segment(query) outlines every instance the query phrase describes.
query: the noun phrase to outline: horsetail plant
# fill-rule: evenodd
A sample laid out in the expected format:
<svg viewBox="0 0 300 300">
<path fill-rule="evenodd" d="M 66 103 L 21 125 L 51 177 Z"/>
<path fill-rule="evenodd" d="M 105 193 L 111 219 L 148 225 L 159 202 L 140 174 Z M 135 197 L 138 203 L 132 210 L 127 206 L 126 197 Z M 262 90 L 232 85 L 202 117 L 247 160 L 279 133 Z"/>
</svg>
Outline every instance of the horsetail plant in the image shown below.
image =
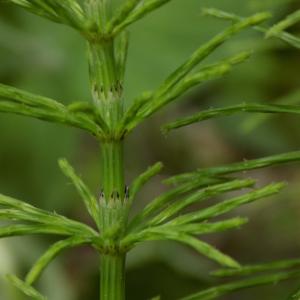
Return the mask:
<svg viewBox="0 0 300 300">
<path fill-rule="evenodd" d="M 199 169 L 193 172 L 173 176 L 165 181 L 171 188 L 159 195 L 133 217 L 129 219 L 129 213 L 134 202 L 138 200 L 138 193 L 149 180 L 160 172 L 163 166 L 159 161 L 137 177 L 129 187 L 125 185 L 123 148 L 127 135 L 147 118 L 176 100 L 187 91 L 194 87 L 212 80 L 222 77 L 249 58 L 251 52 L 245 51 L 211 64 L 199 66 L 211 54 L 234 36 L 251 27 L 271 37 L 276 37 L 299 48 L 300 40 L 284 30 L 299 20 L 298 12 L 269 29 L 260 25 L 271 17 L 265 12 L 255 14 L 249 17 L 241 17 L 215 9 L 205 9 L 204 14 L 232 21 L 227 28 L 202 45 L 155 90 L 141 94 L 126 109 L 123 94 L 124 79 L 129 38 L 128 27 L 153 11 L 167 4 L 171 0 L 123 0 L 115 10 L 109 0 L 7 0 L 34 14 L 74 28 L 86 41 L 87 46 L 92 102 L 74 102 L 67 106 L 57 101 L 9 86 L 0 83 L 0 112 L 28 116 L 55 123 L 60 123 L 87 131 L 100 143 L 101 187 L 100 198 L 94 195 L 65 158 L 58 161 L 62 171 L 75 186 L 95 226 L 91 226 L 64 216 L 37 208 L 28 203 L 0 194 L 0 218 L 11 223 L 0 228 L 0 237 L 40 234 L 62 236 L 36 262 L 23 280 L 13 275 L 6 276 L 20 291 L 33 299 L 47 299 L 35 289 L 34 285 L 51 261 L 64 250 L 82 245 L 89 245 L 97 250 L 101 258 L 100 275 L 100 300 L 125 300 L 125 266 L 126 254 L 140 242 L 158 240 L 173 240 L 188 246 L 227 269 L 217 271 L 214 275 L 246 275 L 267 271 L 281 271 L 270 275 L 263 275 L 210 288 L 182 299 L 185 300 L 198 300 L 215 299 L 225 294 L 244 288 L 273 283 L 300 276 L 300 271 L 284 271 L 300 265 L 298 260 L 255 266 L 242 266 L 235 260 L 209 244 L 199 239 L 199 235 L 218 232 L 241 227 L 248 219 L 238 217 L 215 221 L 214 218 L 244 205 L 278 193 L 285 187 L 284 183 L 272 183 L 260 188 L 255 188 L 256 181 L 250 178 L 239 179 L 236 173 L 300 160 L 300 152 L 293 152 L 206 169 Z M 243 112 L 260 113 L 290 113 L 299 114 L 300 110 L 298 105 L 245 103 L 239 105 L 203 111 L 193 116 L 162 126 L 164 132 L 211 118 Z M 241 191 L 239 195 L 197 211 L 186 213 L 184 208 L 233 191 Z"/>
</svg>

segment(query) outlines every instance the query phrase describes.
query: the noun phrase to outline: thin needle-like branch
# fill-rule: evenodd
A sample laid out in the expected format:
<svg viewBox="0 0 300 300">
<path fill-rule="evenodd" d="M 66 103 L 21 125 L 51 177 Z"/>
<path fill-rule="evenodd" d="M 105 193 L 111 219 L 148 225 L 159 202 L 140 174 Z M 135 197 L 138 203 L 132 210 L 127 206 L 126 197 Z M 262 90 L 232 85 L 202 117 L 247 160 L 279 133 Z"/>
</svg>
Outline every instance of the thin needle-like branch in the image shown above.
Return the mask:
<svg viewBox="0 0 300 300">
<path fill-rule="evenodd" d="M 46 97 L 37 95 L 6 85 L 0 84 L 0 112 L 17 114 L 51 122 L 60 123 L 80 128 L 89 132 L 98 137 L 104 137 L 107 129 L 103 121 L 97 123 L 94 121 L 94 117 L 89 114 L 82 111 L 74 110 L 69 109 L 62 104 L 56 101 Z"/>
<path fill-rule="evenodd" d="M 242 20 L 246 18 L 242 17 L 241 17 L 232 13 L 213 8 L 204 8 L 203 11 L 203 15 L 211 16 L 214 17 L 230 21 L 237 22 Z M 277 38 L 296 48 L 300 48 L 300 38 L 297 37 L 285 31 L 278 31 L 280 32 L 276 32 L 276 38 Z M 253 28 L 258 31 L 265 34 L 269 31 L 269 28 L 261 26 L 254 26 Z"/>
<path fill-rule="evenodd" d="M 153 228 L 149 228 L 145 233 L 143 237 L 143 241 L 164 240 L 171 240 L 176 241 L 191 247 L 203 255 L 215 261 L 224 266 L 232 268 L 238 268 L 240 264 L 230 257 L 222 253 L 218 250 L 212 246 L 186 233 L 181 231 L 173 230 L 167 227 L 164 228 L 162 227 Z M 126 247 L 129 242 L 125 239 L 121 244 L 121 246 Z"/>
<path fill-rule="evenodd" d="M 25 280 L 26 284 L 31 285 L 39 278 L 41 274 L 44 270 L 56 256 L 60 254 L 63 251 L 67 249 L 71 248 L 88 243 L 91 243 L 91 240 L 87 238 L 77 237 L 79 236 L 75 236 L 64 240 L 60 241 L 57 242 L 50 247 L 36 262 L 26 276 Z"/>
<path fill-rule="evenodd" d="M 189 195 L 182 199 L 180 198 L 176 201 L 170 204 L 157 215 L 147 222 L 147 226 L 160 224 L 166 220 L 172 217 L 178 213 L 182 211 L 187 207 L 195 203 L 200 203 L 200 202 L 214 197 L 221 194 L 225 194 L 226 192 L 244 189 L 245 188 L 253 187 L 255 181 L 250 179 L 248 180 L 238 180 L 230 181 L 225 183 L 214 185 L 208 187 L 195 192 Z"/>
<path fill-rule="evenodd" d="M 20 291 L 25 295 L 31 297 L 31 299 L 36 300 L 46 300 L 48 299 L 41 294 L 35 289 L 30 285 L 21 280 L 17 277 L 13 275 L 7 275 L 6 277 L 8 280 L 10 282 Z"/>
<path fill-rule="evenodd" d="M 176 99 L 190 88 L 200 83 L 213 79 L 218 78 L 225 74 L 230 70 L 232 66 L 243 61 L 249 57 L 249 53 L 243 53 L 214 65 L 209 66 L 204 68 L 195 74 L 187 75 L 208 56 L 216 49 L 235 35 L 249 27 L 254 26 L 263 22 L 271 16 L 267 13 L 260 13 L 235 23 L 222 32 L 217 35 L 194 52 L 190 58 L 189 58 L 171 74 L 155 92 L 153 92 L 150 98 L 146 98 L 142 97 L 140 101 L 134 102 L 135 110 L 135 114 L 133 114 L 131 108 L 130 108 L 132 119 L 129 119 L 126 114 L 127 121 L 122 129 L 126 133 L 130 131 L 135 127 L 143 120 L 172 101 Z"/>
<path fill-rule="evenodd" d="M 294 12 L 286 17 L 285 19 L 274 25 L 266 32 L 266 37 L 275 37 L 282 33 L 282 32 L 300 21 L 300 10 L 298 10 Z"/>
<path fill-rule="evenodd" d="M 97 200 L 82 180 L 75 172 L 73 168 L 68 162 L 66 159 L 60 159 L 59 161 L 59 165 L 61 169 L 66 176 L 71 179 L 73 183 L 80 195 L 90 215 L 93 219 L 97 225 L 100 230 L 101 227 L 100 214 L 99 209 L 100 211 L 100 207 Z"/>
<path fill-rule="evenodd" d="M 141 19 L 146 15 L 153 11 L 170 2 L 172 0 L 147 0 L 143 1 L 133 0 L 132 0 L 127 1 L 129 7 L 125 7 L 126 3 L 125 3 L 123 12 L 122 15 L 125 11 L 125 13 L 122 17 L 121 13 L 120 13 L 118 18 L 118 22 L 117 23 L 115 19 L 115 25 L 113 29 L 112 30 L 113 34 L 116 35 L 127 27 L 131 24 Z M 127 16 L 124 18 L 125 14 Z"/>
<path fill-rule="evenodd" d="M 201 112 L 186 118 L 180 119 L 165 125 L 162 128 L 163 132 L 167 133 L 171 130 L 190 125 L 194 123 L 199 122 L 213 118 L 223 117 L 224 116 L 229 116 L 238 113 L 245 113 L 243 112 L 252 113 L 268 113 L 272 114 L 277 113 L 281 113 L 300 114 L 300 105 L 286 105 L 272 104 L 250 103 L 245 103 L 223 108 L 219 108 L 206 110 L 202 111 Z"/>
<path fill-rule="evenodd" d="M 213 276 L 223 277 L 236 276 L 245 276 L 252 275 L 256 273 L 267 272 L 277 270 L 289 269 L 293 268 L 300 267 L 300 259 L 289 259 L 291 260 L 287 260 L 275 261 L 267 263 L 251 265 L 244 265 L 239 269 L 234 270 L 232 269 L 222 269 L 215 271 L 211 273 Z"/>
<path fill-rule="evenodd" d="M 141 174 L 135 179 L 130 187 L 129 192 L 129 202 L 131 206 L 133 201 L 134 200 L 136 195 L 141 189 L 149 180 L 160 172 L 163 166 L 162 163 L 159 162 L 150 167 L 144 172 Z"/>
<path fill-rule="evenodd" d="M 225 284 L 220 285 L 207 289 L 186 297 L 179 299 L 182 300 L 209 300 L 216 299 L 224 295 L 232 293 L 236 291 L 263 285 L 276 284 L 282 281 L 287 280 L 293 278 L 300 277 L 300 271 L 292 271 L 290 272 L 285 272 L 277 273 L 269 275 L 255 277 L 253 278 L 247 279 Z"/>
<path fill-rule="evenodd" d="M 13 208 L 13 210 L 7 210 L 2 213 L 3 219 L 4 217 L 10 220 L 24 220 L 42 224 L 45 228 L 50 227 L 55 225 L 61 232 L 66 233 L 70 235 L 75 234 L 83 236 L 97 237 L 98 233 L 93 229 L 87 225 L 67 218 L 56 213 L 52 213 L 35 207 L 29 204 L 19 200 L 0 194 L 0 205 L 9 208 Z"/>
<path fill-rule="evenodd" d="M 112 19 L 108 24 L 108 30 L 106 31 L 110 32 L 114 30 L 116 26 L 125 21 L 128 16 L 142 1 L 143 0 L 127 0 L 118 10 L 115 14 Z"/>
<path fill-rule="evenodd" d="M 130 233 L 123 238 L 121 242 L 122 247 L 131 248 L 135 243 L 139 243 L 146 240 L 149 240 L 151 236 L 155 237 L 158 233 L 162 233 L 165 231 L 189 234 L 192 235 L 201 235 L 210 233 L 219 232 L 234 228 L 240 227 L 248 221 L 247 219 L 238 217 L 223 221 L 212 223 L 205 222 L 197 223 L 191 223 L 178 226 L 166 223 L 162 225 L 156 226 L 150 226 L 146 228 L 136 232 Z"/>
<path fill-rule="evenodd" d="M 184 214 L 177 217 L 169 222 L 169 224 L 177 225 L 181 225 L 186 224 L 193 222 L 198 222 L 210 219 L 220 215 L 224 214 L 237 208 L 238 207 L 278 193 L 285 187 L 285 183 L 277 183 L 268 185 L 263 188 L 258 189 L 246 194 L 228 200 L 222 201 L 222 202 L 209 207 L 199 211 Z"/>
<path fill-rule="evenodd" d="M 187 173 L 182 174 L 171 177 L 164 181 L 165 183 L 170 184 L 177 184 L 187 182 L 194 179 L 198 179 L 199 180 L 207 178 L 216 178 L 226 175 L 239 172 L 246 171 L 263 168 L 271 166 L 279 165 L 287 163 L 300 161 L 300 151 L 295 151 L 286 153 L 274 155 L 256 159 L 249 160 L 245 159 L 244 161 L 234 163 L 226 165 L 209 168 L 199 169 L 193 172 Z"/>
<path fill-rule="evenodd" d="M 42 0 L 44 1 L 38 0 L 9 0 L 10 2 L 22 7 L 30 12 L 58 23 L 62 23 L 67 24 L 79 30 L 85 29 L 85 18 L 84 13 L 82 8 L 77 1 L 73 0 Z"/>
</svg>

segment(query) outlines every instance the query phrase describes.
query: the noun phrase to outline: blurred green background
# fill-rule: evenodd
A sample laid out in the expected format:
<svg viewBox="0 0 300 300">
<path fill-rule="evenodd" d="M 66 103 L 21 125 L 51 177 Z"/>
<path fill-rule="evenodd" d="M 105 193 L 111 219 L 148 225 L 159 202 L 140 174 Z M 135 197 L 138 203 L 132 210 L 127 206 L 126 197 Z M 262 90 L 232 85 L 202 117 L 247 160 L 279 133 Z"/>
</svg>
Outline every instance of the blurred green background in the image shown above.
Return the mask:
<svg viewBox="0 0 300 300">
<path fill-rule="evenodd" d="M 233 72 L 224 79 L 218 80 L 195 89 L 178 102 L 149 120 L 143 125 L 126 141 L 126 169 L 128 182 L 148 166 L 158 160 L 163 161 L 165 165 L 164 173 L 149 184 L 140 195 L 135 208 L 137 210 L 164 188 L 160 183 L 161 179 L 170 175 L 200 167 L 209 166 L 299 149 L 300 143 L 299 117 L 288 115 L 273 116 L 264 120 L 247 115 L 225 118 L 194 125 L 170 134 L 167 138 L 161 136 L 160 125 L 179 116 L 185 116 L 205 108 L 243 102 L 259 101 L 272 102 L 282 98 L 300 102 L 300 51 L 291 48 L 276 40 L 267 40 L 251 30 L 228 42 L 207 60 L 224 57 L 242 50 L 254 49 L 254 54 L 249 61 L 235 68 Z M 83 220 L 87 218 L 78 196 L 57 166 L 57 158 L 67 157 L 96 194 L 102 188 L 99 179 L 99 147 L 94 140 L 81 131 L 12 115 L 0 114 L 0 191 L 52 211 Z M 78 100 L 90 100 L 84 42 L 78 34 L 67 28 L 42 19 L 2 1 L 0 5 L 0 82 L 45 95 L 66 103 Z M 127 75 L 125 98 L 127 104 L 141 92 L 155 87 L 198 46 L 226 26 L 227 22 L 201 17 L 201 7 L 213 6 L 244 15 L 263 10 L 270 10 L 274 15 L 272 22 L 276 22 L 294 10 L 300 8 L 300 1 L 276 0 L 201 0 L 173 0 L 170 4 L 131 27 L 131 41 Z M 239 230 L 207 237 L 210 242 L 242 263 L 266 262 L 271 260 L 299 257 L 300 243 L 298 231 L 300 227 L 300 165 L 290 165 L 250 173 L 262 183 L 286 179 L 290 185 L 281 195 L 240 209 L 236 214 L 250 217 L 251 222 Z M 161 293 L 163 300 L 173 300 L 213 284 L 215 280 L 207 274 L 217 266 L 189 249 L 174 243 L 148 243 L 137 248 L 129 254 L 127 266 L 127 299 L 136 300 L 147 299 Z M 56 260 L 43 275 L 39 287 L 50 299 L 63 300 L 98 299 L 98 256 L 91 250 L 84 247 L 67 252 Z M 22 276 L 34 261 L 53 240 L 43 237 L 23 237 L 0 240 L 0 274 L 15 273 Z M 280 285 L 249 290 L 231 295 L 223 299 L 283 299 L 300 284 L 292 281 Z M 23 299 L 2 277 L 0 283 L 0 299 L 8 300 Z M 295 26 L 290 30 L 299 34 L 299 27 Z"/>
</svg>

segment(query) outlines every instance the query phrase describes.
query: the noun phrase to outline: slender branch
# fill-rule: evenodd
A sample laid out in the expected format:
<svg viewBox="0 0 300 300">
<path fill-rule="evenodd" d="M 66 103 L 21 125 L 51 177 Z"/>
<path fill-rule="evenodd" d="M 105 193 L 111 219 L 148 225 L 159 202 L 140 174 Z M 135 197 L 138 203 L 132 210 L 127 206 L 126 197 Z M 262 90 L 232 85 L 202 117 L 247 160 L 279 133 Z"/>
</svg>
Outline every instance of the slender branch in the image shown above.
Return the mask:
<svg viewBox="0 0 300 300">
<path fill-rule="evenodd" d="M 199 169 L 194 172 L 186 173 L 174 176 L 167 179 L 164 183 L 171 184 L 175 184 L 187 182 L 194 179 L 198 178 L 200 180 L 206 178 L 213 178 L 243 171 L 246 171 L 263 168 L 271 166 L 280 165 L 286 163 L 295 162 L 300 161 L 300 151 L 293 151 L 295 152 L 290 152 L 251 160 L 243 160 L 245 161 L 230 164 L 211 168 Z"/>
<path fill-rule="evenodd" d="M 183 78 L 202 61 L 207 57 L 215 50 L 235 35 L 248 28 L 254 26 L 263 22 L 271 16 L 267 13 L 259 13 L 244 19 L 232 25 L 214 37 L 209 41 L 195 51 L 189 59 L 187 60 L 172 73 L 165 81 L 162 85 L 160 89 L 161 92 L 168 90 L 177 83 Z"/>
<path fill-rule="evenodd" d="M 244 18 L 234 14 L 217 9 L 213 8 L 204 8 L 203 11 L 203 15 L 205 15 L 215 17 L 226 20 L 236 22 L 238 22 L 246 18 Z M 300 38 L 297 37 L 287 32 L 283 31 L 278 31 L 280 32 L 276 33 L 276 38 L 277 38 L 296 48 L 300 48 Z M 260 26 L 254 26 L 253 28 L 256 30 L 265 34 L 268 32 L 269 28 Z"/>
<path fill-rule="evenodd" d="M 76 236 L 74 236 L 67 239 L 60 241 L 57 242 L 50 247 L 35 263 L 31 269 L 26 276 L 25 280 L 26 284 L 31 285 L 39 278 L 41 274 L 44 270 L 51 262 L 57 256 L 63 251 L 67 249 L 75 247 L 83 244 L 87 244 L 91 242 L 92 241 L 90 239 Z"/>
<path fill-rule="evenodd" d="M 115 53 L 117 67 L 119 80 L 122 85 L 123 85 L 126 67 L 128 53 L 129 41 L 129 34 L 126 30 L 120 34 L 120 35 L 119 39 L 117 41 Z"/>
<path fill-rule="evenodd" d="M 22 115 L 56 123 L 60 123 L 69 125 L 83 129 L 98 137 L 104 137 L 106 134 L 106 128 L 103 124 L 103 122 L 98 124 L 94 121 L 94 116 L 81 112 L 70 110 L 62 104 L 49 98 L 37 95 L 12 87 L 6 85 L 0 84 L 0 112 L 10 113 Z"/>
<path fill-rule="evenodd" d="M 300 267 L 300 259 L 292 259 L 288 260 L 284 260 L 267 263 L 262 264 L 250 265 L 243 265 L 240 269 L 236 270 L 230 269 L 222 269 L 215 271 L 211 273 L 213 276 L 223 277 L 236 276 L 243 276 L 252 275 L 256 273 L 265 272 L 270 271 L 287 269 L 291 268 Z"/>
<path fill-rule="evenodd" d="M 62 23 L 67 24 L 79 30 L 85 29 L 85 19 L 82 7 L 78 3 L 77 1 L 73 0 L 66 0 L 62 1 L 58 0 L 46 0 L 42 1 L 38 0 L 8 0 L 17 5 L 22 7 L 30 12 L 35 14 L 46 18 L 58 23 Z"/>
<path fill-rule="evenodd" d="M 181 231 L 173 230 L 166 227 L 158 228 L 154 228 L 148 229 L 147 233 L 143 238 L 144 241 L 149 240 L 147 241 L 160 240 L 173 240 L 189 246 L 197 251 L 203 255 L 215 261 L 224 266 L 232 268 L 237 268 L 240 266 L 235 260 L 228 256 L 222 253 L 218 250 L 212 246 L 192 236 Z M 126 247 L 126 239 L 124 245 Z"/>
<path fill-rule="evenodd" d="M 201 235 L 205 234 L 218 232 L 223 231 L 230 229 L 239 227 L 248 222 L 248 220 L 244 218 L 233 218 L 228 220 L 212 223 L 205 222 L 197 223 L 191 223 L 178 226 L 170 224 L 165 224 L 157 226 L 151 226 L 141 230 L 137 232 L 130 233 L 122 239 L 121 244 L 123 248 L 131 248 L 134 244 L 149 240 L 150 240 L 152 236 L 155 240 L 157 234 L 163 234 L 164 231 L 178 233 L 182 233 L 192 235 Z"/>
<path fill-rule="evenodd" d="M 52 225 L 54 226 L 38 224 L 40 225 L 13 225 L 2 227 L 0 229 L 0 237 L 2 238 L 15 236 L 19 236 L 35 234 L 43 234 L 64 235 L 71 235 L 70 231 L 65 230 L 58 226 Z"/>
<path fill-rule="evenodd" d="M 261 23 L 271 16 L 267 13 L 260 13 L 235 23 L 222 32 L 217 35 L 195 51 L 189 59 L 188 59 L 171 74 L 155 92 L 151 95 L 150 99 L 142 97 L 140 101 L 134 103 L 135 109 L 138 107 L 136 114 L 130 114 L 133 118 L 128 120 L 123 129 L 124 132 L 127 133 L 139 124 L 143 120 L 173 100 L 177 98 L 191 87 L 203 82 L 219 77 L 227 73 L 234 64 L 242 62 L 249 57 L 249 53 L 244 53 L 215 65 L 204 67 L 202 71 L 193 75 L 187 76 L 193 69 L 216 49 L 228 40 L 243 30 Z"/>
<path fill-rule="evenodd" d="M 13 275 L 7 275 L 6 278 L 19 290 L 25 295 L 30 297 L 35 300 L 47 300 L 47 298 L 42 295 L 35 289 L 31 286 Z"/>
<path fill-rule="evenodd" d="M 242 124 L 242 131 L 245 132 L 250 132 L 261 125 L 266 121 L 272 116 L 274 116 L 274 114 L 261 114 L 259 115 L 255 114 L 251 114 L 245 120 Z M 274 100 L 273 103 L 277 105 L 277 104 L 292 105 L 299 105 L 300 99 L 300 89 L 295 89 L 295 90 Z"/>
<path fill-rule="evenodd" d="M 228 183 L 218 185 L 207 188 L 206 192 L 201 190 L 191 196 L 189 196 L 183 200 L 181 205 L 180 200 L 173 205 L 169 207 L 169 203 L 174 200 L 179 196 L 184 193 L 190 192 L 196 188 L 201 188 L 198 186 L 200 181 L 193 181 L 186 184 L 178 187 L 167 192 L 157 197 L 151 202 L 140 212 L 133 218 L 129 225 L 129 230 L 134 230 L 140 225 L 144 223 L 147 225 L 147 219 L 157 212 L 162 210 L 162 212 L 152 219 L 149 224 L 156 224 L 161 222 L 167 218 L 172 215 L 180 209 L 200 199 L 203 197 L 209 196 L 211 192 L 215 190 L 215 193 L 222 191 L 229 190 L 240 189 L 252 186 L 256 182 L 248 179 L 246 180 L 242 180 L 232 181 Z M 165 205 L 167 207 L 164 211 Z"/>
<path fill-rule="evenodd" d="M 47 108 L 55 111 L 60 110 L 58 111 L 64 112 L 65 108 L 66 107 L 62 104 L 52 99 L 42 96 L 31 93 L 28 92 L 11 86 L 5 85 L 0 83 L 0 97 L 6 100 L 12 101 L 35 107 L 42 108 Z"/>
<path fill-rule="evenodd" d="M 206 110 L 186 118 L 180 119 L 168 124 L 164 125 L 162 128 L 163 132 L 168 132 L 171 130 L 186 126 L 194 123 L 199 122 L 213 118 L 215 118 L 232 115 L 238 113 L 242 113 L 246 112 L 253 113 L 272 113 L 270 114 L 279 113 L 283 113 L 300 114 L 300 105 L 287 105 L 271 104 L 249 103 L 244 103 L 242 104 L 236 105 L 223 108 L 212 109 Z"/>
<path fill-rule="evenodd" d="M 141 174 L 135 179 L 130 187 L 129 198 L 129 205 L 132 205 L 132 203 L 136 195 L 141 189 L 149 180 L 160 172 L 163 166 L 162 163 L 159 162 L 150 167 L 144 172 Z"/>
<path fill-rule="evenodd" d="M 256 287 L 261 285 L 276 284 L 282 281 L 298 277 L 300 276 L 300 271 L 294 271 L 290 272 L 284 272 L 263 276 L 256 277 L 244 280 L 242 280 L 230 283 L 224 284 L 204 290 L 194 294 L 180 299 L 181 300 L 210 300 L 218 298 L 222 296 L 236 291 L 253 287 Z"/>
<path fill-rule="evenodd" d="M 130 2 L 130 0 L 126 2 L 128 3 L 132 3 L 130 6 L 129 4 L 127 10 L 124 6 L 124 8 L 123 12 L 126 12 L 126 17 L 120 15 L 119 13 L 118 21 L 117 23 L 115 19 L 115 26 L 114 26 L 112 31 L 115 36 L 131 24 L 141 19 L 146 15 L 153 11 L 170 2 L 172 0 L 152 0 L 142 1 L 144 2 L 142 4 L 138 6 L 139 2 L 142 2 L 141 0 L 135 0 L 137 1 L 131 0 Z"/>
<path fill-rule="evenodd" d="M 53 224 L 60 227 L 62 231 L 66 231 L 72 234 L 76 234 L 93 237 L 98 237 L 98 233 L 93 229 L 87 225 L 67 218 L 56 213 L 53 213 L 42 210 L 22 201 L 6 196 L 0 194 L 0 205 L 11 208 L 13 208 L 16 210 L 4 210 L 2 216 L 10 219 L 21 220 L 25 220 L 37 223 L 40 223 L 45 226 L 53 226 Z"/>
<path fill-rule="evenodd" d="M 246 188 L 253 187 L 255 182 L 249 179 L 247 180 L 236 180 L 220 184 L 210 186 L 202 190 L 197 191 L 186 197 L 182 199 L 179 199 L 171 204 L 170 204 L 157 215 L 148 222 L 147 221 L 147 226 L 160 224 L 178 213 L 187 207 L 195 203 L 200 203 L 200 202 L 230 191 L 240 190 Z"/>
<path fill-rule="evenodd" d="M 181 225 L 193 222 L 197 222 L 207 220 L 212 218 L 223 214 L 233 210 L 242 205 L 244 205 L 258 200 L 278 193 L 284 188 L 285 184 L 281 183 L 272 184 L 268 185 L 263 188 L 259 189 L 241 196 L 235 197 L 233 198 L 199 211 L 195 212 L 188 213 L 177 217 L 169 222 L 169 224 L 177 225 Z"/>
<path fill-rule="evenodd" d="M 112 19 L 108 24 L 108 32 L 112 32 L 114 28 L 125 20 L 130 14 L 142 1 L 143 0 L 127 0 L 119 9 L 115 14 Z"/>
<path fill-rule="evenodd" d="M 71 179 L 73 183 L 81 197 L 90 215 L 93 219 L 97 225 L 100 230 L 101 226 L 100 217 L 100 211 L 99 213 L 100 208 L 97 200 L 93 194 L 91 193 L 89 189 L 82 180 L 79 176 L 77 176 L 73 168 L 68 162 L 66 159 L 60 159 L 59 161 L 59 165 L 61 169 L 66 176 Z"/>
<path fill-rule="evenodd" d="M 285 19 L 274 25 L 267 31 L 266 36 L 267 37 L 274 37 L 279 36 L 277 35 L 283 32 L 283 31 L 292 26 L 300 21 L 300 10 L 298 10 L 294 12 L 286 17 Z"/>
</svg>

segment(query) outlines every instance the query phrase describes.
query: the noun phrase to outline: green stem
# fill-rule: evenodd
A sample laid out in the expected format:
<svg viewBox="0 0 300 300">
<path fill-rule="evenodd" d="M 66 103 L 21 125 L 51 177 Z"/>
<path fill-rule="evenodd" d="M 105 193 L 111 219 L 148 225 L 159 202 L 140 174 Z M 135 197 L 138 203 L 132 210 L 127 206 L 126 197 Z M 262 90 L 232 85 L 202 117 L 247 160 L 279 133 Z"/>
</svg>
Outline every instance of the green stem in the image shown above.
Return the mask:
<svg viewBox="0 0 300 300">
<path fill-rule="evenodd" d="M 90 77 L 93 99 L 95 107 L 106 122 L 112 133 L 116 127 L 119 119 L 122 117 L 123 111 L 123 101 L 121 101 L 122 93 L 122 87 L 119 78 L 115 56 L 114 41 L 111 37 L 97 39 L 100 37 L 92 37 L 88 44 L 89 64 Z"/>
<path fill-rule="evenodd" d="M 125 298 L 125 255 L 116 256 L 108 255 L 103 255 L 101 258 L 101 268 L 100 291 L 100 300 L 124 300 Z"/>
<path fill-rule="evenodd" d="M 103 191 L 100 198 L 100 218 L 101 234 L 104 240 L 104 244 L 100 252 L 101 261 L 100 276 L 100 300 L 125 300 L 125 264 L 126 254 L 120 249 L 119 242 L 126 229 L 128 210 L 125 195 L 123 152 L 123 142 L 122 138 L 118 136 L 117 131 L 118 125 L 123 116 L 122 87 L 120 81 L 120 74 L 116 57 L 114 37 L 106 33 L 106 24 L 110 17 L 111 1 L 105 0 L 88 0 L 88 12 L 92 22 L 91 30 L 84 34 L 88 42 L 88 51 L 90 78 L 94 105 L 98 116 L 106 123 L 108 130 L 106 137 L 101 140 L 101 182 Z"/>
<path fill-rule="evenodd" d="M 125 264 L 126 254 L 119 249 L 119 242 L 120 238 L 125 231 L 125 227 L 127 222 L 127 203 L 124 194 L 124 176 L 123 153 L 123 143 L 120 141 L 111 141 L 102 143 L 101 152 L 101 169 L 103 189 L 103 193 L 100 199 L 100 206 L 102 234 L 105 238 L 104 253 L 101 254 L 100 297 L 101 300 L 125 300 Z"/>
<path fill-rule="evenodd" d="M 107 204 L 113 197 L 123 202 L 124 196 L 124 191 L 125 187 L 124 180 L 124 173 L 123 150 L 123 141 L 110 141 L 108 142 L 103 142 L 101 146 L 101 177 L 104 195 L 105 200 Z"/>
</svg>

